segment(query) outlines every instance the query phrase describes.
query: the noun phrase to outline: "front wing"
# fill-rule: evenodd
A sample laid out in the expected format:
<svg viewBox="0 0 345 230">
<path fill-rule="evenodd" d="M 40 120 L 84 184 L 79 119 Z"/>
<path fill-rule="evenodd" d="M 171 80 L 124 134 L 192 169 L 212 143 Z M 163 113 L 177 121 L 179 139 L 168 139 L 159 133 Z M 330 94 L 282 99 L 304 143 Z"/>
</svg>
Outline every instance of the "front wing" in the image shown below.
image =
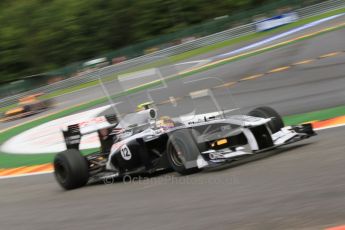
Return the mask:
<svg viewBox="0 0 345 230">
<path fill-rule="evenodd" d="M 273 145 L 267 148 L 261 149 L 257 149 L 258 143 L 250 143 L 258 140 L 248 140 L 248 143 L 251 148 L 251 151 L 246 151 L 244 147 L 240 146 L 235 148 L 226 148 L 218 150 L 208 150 L 201 153 L 196 161 L 198 168 L 202 168 L 216 166 L 224 163 L 231 162 L 239 158 L 263 152 L 277 148 L 281 146 L 297 142 L 308 138 L 316 135 L 313 129 L 311 124 L 304 124 L 297 126 L 290 126 L 282 128 L 280 131 L 271 135 Z M 249 131 L 243 130 L 247 137 L 250 136 Z"/>
</svg>

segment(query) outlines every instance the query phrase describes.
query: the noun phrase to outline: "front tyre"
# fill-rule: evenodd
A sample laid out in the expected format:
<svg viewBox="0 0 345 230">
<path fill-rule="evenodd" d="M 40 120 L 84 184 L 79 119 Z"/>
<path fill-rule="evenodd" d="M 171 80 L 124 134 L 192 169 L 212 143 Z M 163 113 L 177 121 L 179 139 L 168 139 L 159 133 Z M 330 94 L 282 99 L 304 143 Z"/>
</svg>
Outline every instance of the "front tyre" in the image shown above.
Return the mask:
<svg viewBox="0 0 345 230">
<path fill-rule="evenodd" d="M 64 189 L 69 190 L 78 188 L 83 186 L 87 184 L 89 177 L 88 164 L 85 158 L 81 154 L 78 150 L 70 149 L 59 153 L 55 156 L 54 163 L 54 171 L 55 177 L 57 181 Z"/>
<path fill-rule="evenodd" d="M 273 118 L 268 124 L 268 126 L 272 133 L 275 133 L 279 131 L 284 127 L 284 123 L 282 118 L 280 114 L 276 111 L 270 107 L 259 107 L 255 109 L 248 113 L 248 115 L 255 117 L 268 118 Z"/>
<path fill-rule="evenodd" d="M 203 145 L 198 145 L 194 139 L 190 130 L 185 129 L 183 130 L 178 130 L 169 135 L 169 139 L 167 145 L 167 157 L 170 164 L 173 170 L 182 175 L 186 175 L 198 172 L 201 170 L 196 167 L 186 168 L 186 162 L 195 162 L 200 153 L 200 149 L 203 148 Z"/>
</svg>

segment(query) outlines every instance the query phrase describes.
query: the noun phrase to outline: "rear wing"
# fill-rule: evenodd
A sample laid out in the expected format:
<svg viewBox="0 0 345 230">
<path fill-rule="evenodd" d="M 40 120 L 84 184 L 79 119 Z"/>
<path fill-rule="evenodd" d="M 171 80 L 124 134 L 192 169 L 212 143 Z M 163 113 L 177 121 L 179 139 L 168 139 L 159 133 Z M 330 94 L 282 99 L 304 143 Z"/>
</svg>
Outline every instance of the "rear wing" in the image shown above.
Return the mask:
<svg viewBox="0 0 345 230">
<path fill-rule="evenodd" d="M 62 131 L 65 142 L 67 149 L 79 149 L 80 142 L 83 135 L 85 135 L 97 132 L 100 136 L 100 130 L 108 129 L 114 127 L 118 124 L 118 120 L 116 115 L 112 114 L 113 115 L 108 115 L 94 118 L 87 121 L 82 122 L 78 124 L 69 125 L 69 126 L 63 128 Z"/>
</svg>

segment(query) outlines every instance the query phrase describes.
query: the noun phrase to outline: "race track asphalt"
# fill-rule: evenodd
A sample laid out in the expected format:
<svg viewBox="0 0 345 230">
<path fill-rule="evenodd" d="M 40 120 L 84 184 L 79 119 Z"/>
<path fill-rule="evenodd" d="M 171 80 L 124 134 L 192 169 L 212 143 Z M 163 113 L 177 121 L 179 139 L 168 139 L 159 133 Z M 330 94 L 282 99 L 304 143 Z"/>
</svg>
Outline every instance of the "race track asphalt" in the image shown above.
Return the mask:
<svg viewBox="0 0 345 230">
<path fill-rule="evenodd" d="M 0 180 L 0 217 L 1 229 L 21 230 L 72 229 L 148 229 L 152 230 L 189 229 L 305 229 L 315 230 L 345 224 L 345 164 L 343 138 L 345 131 L 344 127 L 322 131 L 312 139 L 271 152 L 261 154 L 226 168 L 211 170 L 188 176 L 180 176 L 172 172 L 159 175 L 139 181 L 125 182 L 119 181 L 108 184 L 98 184 L 67 192 L 63 191 L 54 180 L 53 174 Z"/>
</svg>

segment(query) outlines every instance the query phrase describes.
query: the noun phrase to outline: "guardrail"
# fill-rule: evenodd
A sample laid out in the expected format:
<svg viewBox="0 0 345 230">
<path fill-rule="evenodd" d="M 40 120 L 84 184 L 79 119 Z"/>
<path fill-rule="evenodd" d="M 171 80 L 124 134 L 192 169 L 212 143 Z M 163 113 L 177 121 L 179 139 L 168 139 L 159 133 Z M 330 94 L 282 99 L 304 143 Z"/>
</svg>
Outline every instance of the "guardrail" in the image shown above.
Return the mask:
<svg viewBox="0 0 345 230">
<path fill-rule="evenodd" d="M 207 36 L 162 50 L 117 64 L 106 67 L 93 72 L 82 75 L 83 76 L 74 77 L 42 87 L 19 94 L 1 99 L 0 102 L 0 108 L 2 108 L 14 104 L 19 98 L 36 93 L 44 93 L 46 94 L 54 92 L 58 90 L 80 85 L 81 84 L 95 81 L 99 78 L 106 77 L 131 67 L 145 64 L 162 58 L 163 57 L 167 57 L 179 54 L 199 48 L 232 39 L 256 32 L 255 23 L 249 23 L 251 24 L 244 25 Z M 314 16 L 345 7 L 345 0 L 330 0 L 325 2 L 299 9 L 294 11 L 298 13 L 299 19 L 302 19 Z"/>
</svg>

